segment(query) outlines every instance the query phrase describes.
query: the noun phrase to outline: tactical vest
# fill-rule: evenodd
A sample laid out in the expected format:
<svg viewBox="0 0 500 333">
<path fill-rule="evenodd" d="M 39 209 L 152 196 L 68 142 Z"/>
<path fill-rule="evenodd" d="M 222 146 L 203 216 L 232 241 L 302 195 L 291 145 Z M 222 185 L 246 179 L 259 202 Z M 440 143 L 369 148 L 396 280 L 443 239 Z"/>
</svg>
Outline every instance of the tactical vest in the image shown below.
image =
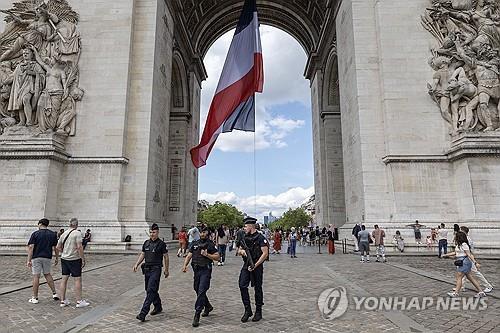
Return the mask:
<svg viewBox="0 0 500 333">
<path fill-rule="evenodd" d="M 206 239 L 207 240 L 201 240 L 195 241 L 192 245 L 193 252 L 192 253 L 192 265 L 201 266 L 207 266 L 207 267 L 212 264 L 212 260 L 209 258 L 202 255 L 201 256 L 201 251 L 204 250 L 208 249 L 209 244 L 210 240 Z"/>
<path fill-rule="evenodd" d="M 159 239 L 156 240 L 158 241 L 155 241 L 147 240 L 145 246 L 145 265 L 149 267 L 156 266 L 162 266 L 163 254 L 161 251 L 163 241 Z"/>
<path fill-rule="evenodd" d="M 260 233 L 256 232 L 255 234 L 251 235 L 245 235 L 244 239 L 247 246 L 251 254 L 252 260 L 253 258 L 254 263 L 258 261 L 263 252 L 262 253 L 261 247 L 259 243 L 259 237 L 263 237 Z M 247 259 L 243 258 L 244 262 L 245 261 Z"/>
</svg>

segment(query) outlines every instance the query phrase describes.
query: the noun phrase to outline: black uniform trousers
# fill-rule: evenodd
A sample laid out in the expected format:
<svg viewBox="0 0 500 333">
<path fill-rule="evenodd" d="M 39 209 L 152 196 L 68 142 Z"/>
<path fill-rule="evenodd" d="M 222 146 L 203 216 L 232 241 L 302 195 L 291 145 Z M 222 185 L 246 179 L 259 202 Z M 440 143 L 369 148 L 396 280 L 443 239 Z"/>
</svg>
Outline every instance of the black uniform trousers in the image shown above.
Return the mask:
<svg viewBox="0 0 500 333">
<path fill-rule="evenodd" d="M 145 289 L 147 293 L 143 306 L 140 313 L 141 315 L 146 316 L 149 312 L 151 304 L 153 304 L 155 309 L 159 309 L 162 308 L 161 300 L 158 292 L 160 283 L 161 275 L 161 270 L 162 272 L 160 265 L 155 267 L 150 267 L 146 268 L 145 273 Z"/>
<path fill-rule="evenodd" d="M 239 285 L 241 296 L 242 301 L 246 309 L 251 307 L 249 293 L 248 288 L 251 282 L 255 292 L 255 300 L 257 308 L 261 308 L 263 304 L 263 291 L 262 287 L 263 283 L 263 265 L 260 265 L 251 272 L 245 267 L 241 268 L 239 279 Z"/>
<path fill-rule="evenodd" d="M 206 265 L 202 266 L 196 265 L 192 265 L 194 273 L 194 282 L 193 286 L 196 293 L 197 297 L 195 304 L 195 313 L 201 313 L 204 307 L 210 307 L 211 305 L 206 294 L 210 287 L 210 283 L 212 271 L 211 265 Z"/>
</svg>

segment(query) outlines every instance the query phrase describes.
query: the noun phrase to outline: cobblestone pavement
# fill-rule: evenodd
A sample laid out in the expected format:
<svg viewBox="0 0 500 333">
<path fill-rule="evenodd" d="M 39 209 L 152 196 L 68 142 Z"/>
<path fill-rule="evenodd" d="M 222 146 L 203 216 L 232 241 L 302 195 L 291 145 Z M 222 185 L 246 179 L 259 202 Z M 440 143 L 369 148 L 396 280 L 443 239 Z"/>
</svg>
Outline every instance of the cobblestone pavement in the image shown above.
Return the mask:
<svg viewBox="0 0 500 333">
<path fill-rule="evenodd" d="M 27 301 L 31 295 L 31 289 L 24 289 L 0 296 L 0 332 L 145 332 L 156 331 L 179 332 L 352 332 L 500 332 L 500 301 L 492 296 L 486 299 L 487 309 L 480 311 L 445 311 L 430 307 L 426 310 L 412 309 L 405 311 L 371 311 L 365 308 L 356 311 L 354 297 L 386 297 L 393 296 L 406 297 L 445 296 L 452 286 L 448 283 L 429 278 L 393 265 L 411 265 L 424 271 L 447 272 L 453 269 L 450 262 L 426 257 L 392 258 L 388 264 L 374 262 L 362 264 L 357 256 L 337 254 L 333 256 L 315 254 L 316 250 L 299 248 L 297 259 L 292 259 L 284 254 L 271 256 L 271 261 L 265 264 L 264 291 L 265 295 L 264 320 L 258 323 L 240 323 L 242 309 L 237 282 L 241 260 L 229 252 L 226 267 L 213 267 L 212 284 L 208 295 L 215 308 L 208 318 L 202 318 L 200 327 L 196 329 L 191 328 L 195 296 L 192 287 L 192 272 L 181 273 L 181 258 L 171 257 L 170 278 L 162 280 L 160 292 L 166 311 L 141 323 L 135 319 L 144 298 L 142 274 L 130 272 L 136 257 L 108 256 L 98 259 L 122 262 L 84 273 L 84 295 L 91 303 L 90 307 L 81 310 L 71 307 L 60 309 L 57 303 L 49 299 L 50 294 L 46 286 L 42 286 L 39 305 L 31 305 Z M 350 305 L 344 315 L 331 321 L 323 319 L 318 308 L 318 296 L 327 288 L 345 287 Z M 498 273 L 499 262 L 487 261 L 489 278 Z M 3 271 L 17 271 L 16 259 L 3 265 L 5 257 L 1 257 Z M 0 277 L 3 283 L 3 277 L 13 273 L 1 272 Z M 471 296 L 475 293 L 469 291 L 463 295 Z"/>
</svg>

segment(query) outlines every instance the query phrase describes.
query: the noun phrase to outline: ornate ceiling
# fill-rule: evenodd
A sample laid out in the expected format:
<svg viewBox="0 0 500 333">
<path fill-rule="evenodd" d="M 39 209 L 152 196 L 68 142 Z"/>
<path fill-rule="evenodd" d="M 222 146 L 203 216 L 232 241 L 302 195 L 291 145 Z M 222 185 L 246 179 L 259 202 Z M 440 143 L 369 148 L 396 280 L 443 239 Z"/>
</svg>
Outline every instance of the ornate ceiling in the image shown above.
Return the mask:
<svg viewBox="0 0 500 333">
<path fill-rule="evenodd" d="M 244 1 L 240 0 L 175 0 L 173 4 L 176 12 L 175 16 L 182 24 L 193 49 L 202 59 L 211 45 L 216 40 L 224 33 L 235 27 L 239 17 Z M 331 0 L 256 0 L 259 12 L 259 19 L 261 23 L 277 27 L 287 32 L 298 40 L 308 54 L 314 51 L 319 39 L 322 26 Z"/>
</svg>

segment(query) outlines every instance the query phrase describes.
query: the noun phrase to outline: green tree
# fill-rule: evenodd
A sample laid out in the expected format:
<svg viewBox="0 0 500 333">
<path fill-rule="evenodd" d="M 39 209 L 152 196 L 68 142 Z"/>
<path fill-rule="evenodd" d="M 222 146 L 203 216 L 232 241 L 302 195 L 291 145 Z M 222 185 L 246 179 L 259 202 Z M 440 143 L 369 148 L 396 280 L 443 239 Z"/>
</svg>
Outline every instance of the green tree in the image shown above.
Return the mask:
<svg viewBox="0 0 500 333">
<path fill-rule="evenodd" d="M 243 216 L 244 214 L 231 204 L 216 201 L 213 205 L 209 205 L 208 208 L 198 213 L 198 221 L 202 222 L 210 227 L 216 228 L 222 224 L 223 224 L 229 227 L 236 227 L 243 226 Z"/>
<path fill-rule="evenodd" d="M 281 228 L 281 229 L 286 230 L 290 229 L 291 227 L 300 228 L 308 225 L 311 219 L 304 209 L 299 207 L 300 208 L 293 209 L 289 208 L 279 219 L 272 223 L 271 228 L 274 230 Z"/>
</svg>

